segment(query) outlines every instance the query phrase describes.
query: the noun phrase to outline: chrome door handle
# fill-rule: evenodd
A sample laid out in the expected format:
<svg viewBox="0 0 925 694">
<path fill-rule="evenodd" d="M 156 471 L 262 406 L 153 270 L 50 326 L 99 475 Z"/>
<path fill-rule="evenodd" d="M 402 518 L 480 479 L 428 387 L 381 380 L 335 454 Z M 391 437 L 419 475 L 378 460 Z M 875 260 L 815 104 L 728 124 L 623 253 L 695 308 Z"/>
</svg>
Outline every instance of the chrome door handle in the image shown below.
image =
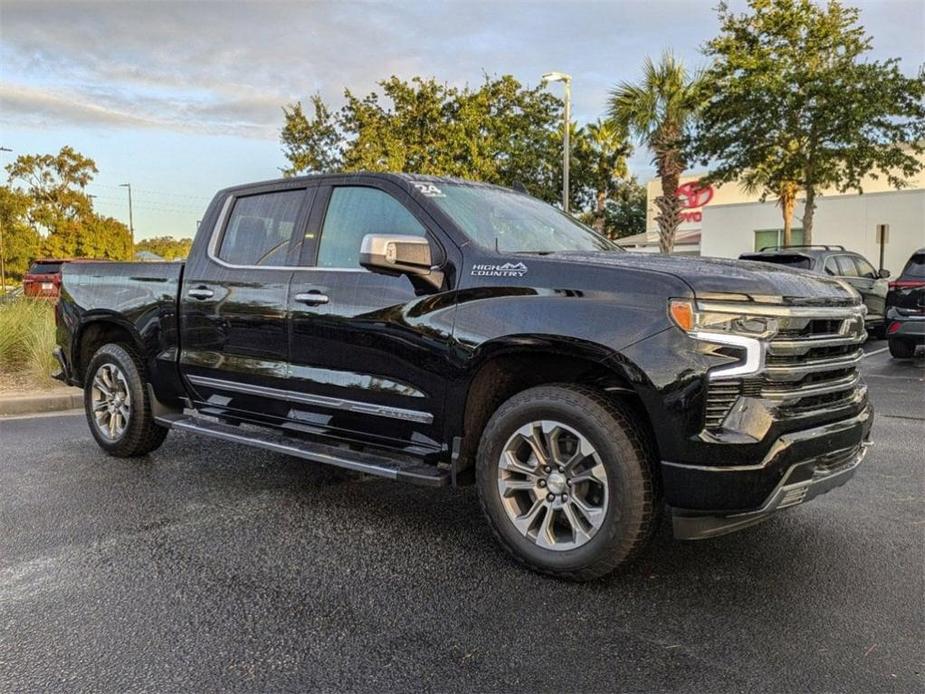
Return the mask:
<svg viewBox="0 0 925 694">
<path fill-rule="evenodd" d="M 204 300 L 213 297 L 214 293 L 212 290 L 202 287 L 191 289 L 187 292 L 187 296 L 195 299 Z"/>
<path fill-rule="evenodd" d="M 317 291 L 313 291 L 311 292 L 299 293 L 294 296 L 295 300 L 306 304 L 317 305 L 329 303 L 329 298 L 327 295 Z"/>
</svg>

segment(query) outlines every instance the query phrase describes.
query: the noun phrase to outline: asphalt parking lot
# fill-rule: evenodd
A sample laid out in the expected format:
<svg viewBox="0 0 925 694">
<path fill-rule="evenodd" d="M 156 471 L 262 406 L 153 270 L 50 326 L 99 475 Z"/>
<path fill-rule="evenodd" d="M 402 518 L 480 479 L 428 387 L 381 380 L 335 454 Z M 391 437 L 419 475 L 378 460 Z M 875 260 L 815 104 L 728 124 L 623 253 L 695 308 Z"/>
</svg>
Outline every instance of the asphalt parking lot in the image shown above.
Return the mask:
<svg viewBox="0 0 925 694">
<path fill-rule="evenodd" d="M 893 361 L 873 342 L 863 366 L 877 411 L 873 448 L 859 474 L 846 486 L 745 532 L 701 543 L 676 543 L 666 521 L 654 547 L 631 567 L 598 583 L 570 584 L 538 576 L 517 567 L 491 539 L 472 489 L 436 491 L 345 474 L 298 460 L 173 433 L 161 449 L 142 462 L 107 458 L 94 444 L 82 416 L 66 415 L 0 421 L 0 690 L 191 691 L 233 690 L 624 691 L 923 691 L 925 567 L 925 361 Z"/>
</svg>

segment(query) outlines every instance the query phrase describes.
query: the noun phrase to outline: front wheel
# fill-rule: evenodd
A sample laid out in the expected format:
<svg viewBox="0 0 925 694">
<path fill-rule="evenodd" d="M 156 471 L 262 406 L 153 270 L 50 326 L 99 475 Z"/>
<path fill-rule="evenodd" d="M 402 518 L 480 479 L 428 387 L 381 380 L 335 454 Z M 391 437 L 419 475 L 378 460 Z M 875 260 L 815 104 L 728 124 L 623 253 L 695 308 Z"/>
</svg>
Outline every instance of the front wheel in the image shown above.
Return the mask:
<svg viewBox="0 0 925 694">
<path fill-rule="evenodd" d="M 147 454 L 160 446 L 168 431 L 154 422 L 143 367 L 138 357 L 120 344 L 106 344 L 94 354 L 87 369 L 84 390 L 85 411 L 92 435 L 103 450 L 116 457 L 133 457 Z"/>
<path fill-rule="evenodd" d="M 561 577 L 585 580 L 605 575 L 635 556 L 649 542 L 661 518 L 661 501 L 650 450 L 640 426 L 633 416 L 593 390 L 569 384 L 535 387 L 513 396 L 491 417 L 483 433 L 477 459 L 477 483 L 481 505 L 498 540 L 514 557 L 531 569 Z"/>
</svg>

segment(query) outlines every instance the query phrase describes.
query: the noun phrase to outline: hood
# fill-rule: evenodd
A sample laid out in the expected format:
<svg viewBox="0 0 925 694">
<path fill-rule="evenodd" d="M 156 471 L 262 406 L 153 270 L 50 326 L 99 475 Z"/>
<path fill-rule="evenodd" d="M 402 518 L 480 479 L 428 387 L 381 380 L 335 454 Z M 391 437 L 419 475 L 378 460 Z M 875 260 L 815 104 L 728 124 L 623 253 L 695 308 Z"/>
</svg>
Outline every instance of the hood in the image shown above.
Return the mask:
<svg viewBox="0 0 925 694">
<path fill-rule="evenodd" d="M 860 297 L 850 286 L 834 278 L 769 263 L 705 257 L 673 256 L 628 252 L 604 252 L 563 252 L 551 254 L 547 258 L 562 262 L 639 269 L 670 274 L 682 280 L 691 287 L 695 296 L 702 299 L 713 298 L 720 294 L 742 294 L 741 300 L 799 305 L 848 305 L 860 302 Z"/>
</svg>

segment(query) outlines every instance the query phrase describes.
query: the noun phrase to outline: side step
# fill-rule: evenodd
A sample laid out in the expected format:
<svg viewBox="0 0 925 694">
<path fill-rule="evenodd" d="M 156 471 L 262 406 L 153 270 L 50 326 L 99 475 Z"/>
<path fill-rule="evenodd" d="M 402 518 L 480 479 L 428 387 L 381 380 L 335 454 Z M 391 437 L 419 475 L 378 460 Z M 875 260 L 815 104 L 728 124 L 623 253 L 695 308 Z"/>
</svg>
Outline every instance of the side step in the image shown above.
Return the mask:
<svg viewBox="0 0 925 694">
<path fill-rule="evenodd" d="M 393 457 L 297 439 L 283 434 L 257 427 L 242 428 L 189 415 L 173 415 L 155 417 L 157 423 L 170 428 L 290 455 L 315 462 L 332 465 L 363 473 L 426 486 L 447 486 L 450 481 L 450 471 L 421 463 L 410 458 Z"/>
</svg>

